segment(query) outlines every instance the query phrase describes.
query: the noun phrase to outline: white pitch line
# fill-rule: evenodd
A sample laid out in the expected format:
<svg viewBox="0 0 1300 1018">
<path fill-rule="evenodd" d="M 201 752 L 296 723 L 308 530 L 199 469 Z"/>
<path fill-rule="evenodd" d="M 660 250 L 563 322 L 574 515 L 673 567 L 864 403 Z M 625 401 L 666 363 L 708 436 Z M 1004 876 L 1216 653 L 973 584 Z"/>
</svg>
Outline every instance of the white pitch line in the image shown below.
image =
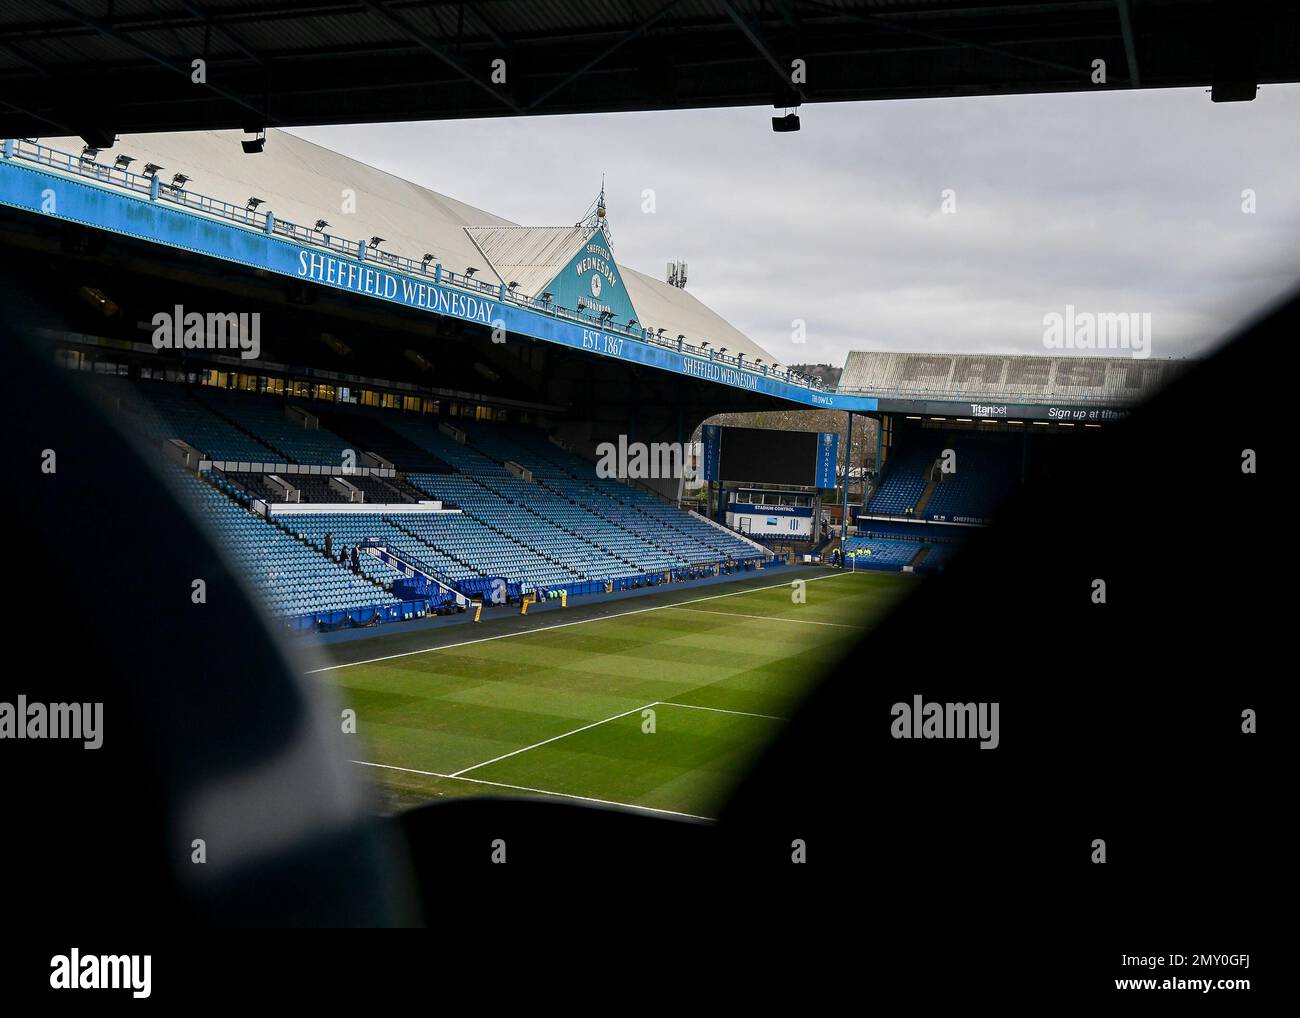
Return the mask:
<svg viewBox="0 0 1300 1018">
<path fill-rule="evenodd" d="M 678 602 L 670 605 L 661 605 L 530 629 L 480 638 L 352 662 L 342 663 L 308 670 L 303 674 L 313 674 L 380 662 L 417 655 L 458 648 L 491 641 L 534 634 L 594 622 L 604 621 L 732 596 L 786 587 L 793 581 L 752 588 Z M 804 582 L 814 582 L 853 574 L 835 573 L 830 575 L 801 578 Z"/>
<path fill-rule="evenodd" d="M 456 778 L 471 771 L 576 734 L 638 712 L 663 705 L 764 718 L 786 722 L 788 719 L 767 715 L 746 712 L 660 701 L 656 701 L 583 726 L 525 747 L 520 748 L 487 761 L 464 768 L 446 777 Z"/>
<path fill-rule="evenodd" d="M 705 614 L 710 614 L 721 617 L 735 618 L 817 625 L 863 630 L 868 627 L 822 621 L 790 618 L 754 615 L 721 611 L 715 611 L 675 606 L 670 606 L 677 610 Z"/>
<path fill-rule="evenodd" d="M 542 795 L 568 798 L 627 809 L 676 816 L 713 823 L 718 822 L 714 818 L 660 808 L 618 802 L 591 797 L 499 782 L 484 779 L 445 774 L 417 769 L 357 760 L 351 760 L 352 763 L 363 766 L 392 770 L 443 779 L 456 780 L 528 792 Z"/>
<path fill-rule="evenodd" d="M 653 702 L 583 726 L 519 749 L 510 752 L 481 763 L 469 766 L 447 776 L 451 777 L 457 777 L 472 770 L 477 769 L 521 753 L 528 751 L 618 719 L 654 706 Z"/>
<path fill-rule="evenodd" d="M 783 722 L 787 722 L 791 719 L 765 714 L 725 709 L 665 701 L 660 701 L 651 706 L 663 705 L 689 709 L 709 711 L 768 719 Z"/>
</svg>

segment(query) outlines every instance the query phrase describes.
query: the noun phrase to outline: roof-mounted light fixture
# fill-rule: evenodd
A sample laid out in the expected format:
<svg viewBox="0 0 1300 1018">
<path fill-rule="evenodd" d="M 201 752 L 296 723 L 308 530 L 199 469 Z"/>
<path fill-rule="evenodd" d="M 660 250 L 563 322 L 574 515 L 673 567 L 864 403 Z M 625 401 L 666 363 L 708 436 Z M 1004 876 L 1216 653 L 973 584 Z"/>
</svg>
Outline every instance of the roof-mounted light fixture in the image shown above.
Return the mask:
<svg viewBox="0 0 1300 1018">
<path fill-rule="evenodd" d="M 779 117 L 775 116 L 771 117 L 772 130 L 777 133 L 785 133 L 796 132 L 800 130 L 800 119 L 795 107 L 787 107 L 784 115 Z"/>
</svg>

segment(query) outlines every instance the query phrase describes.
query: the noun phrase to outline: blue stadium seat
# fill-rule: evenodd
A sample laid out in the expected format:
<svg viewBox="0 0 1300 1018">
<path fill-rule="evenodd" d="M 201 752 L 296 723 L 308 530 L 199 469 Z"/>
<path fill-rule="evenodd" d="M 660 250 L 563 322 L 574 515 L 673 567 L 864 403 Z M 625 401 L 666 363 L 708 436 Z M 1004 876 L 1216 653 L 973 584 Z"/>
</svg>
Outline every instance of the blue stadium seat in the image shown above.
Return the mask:
<svg viewBox="0 0 1300 1018">
<path fill-rule="evenodd" d="M 138 430 L 156 442 L 178 437 L 218 462 L 281 465 L 280 475 L 300 492 L 304 504 L 333 504 L 331 512 L 273 510 L 269 521 L 251 510 L 255 499 L 274 504 L 276 490 L 255 467 L 209 471 L 201 478 L 170 465 L 185 496 L 247 573 L 274 615 L 293 616 L 355 610 L 398 602 L 390 590 L 403 573 L 367 554 L 359 555 L 359 576 L 323 553 L 328 534 L 333 555 L 372 540 L 467 590 L 480 591 L 499 577 L 517 590 L 602 589 L 609 583 L 638 583 L 673 572 L 765 558 L 764 550 L 744 538 L 669 503 L 648 490 L 596 475 L 594 464 L 555 445 L 539 431 L 517 426 L 456 421 L 468 437 L 463 443 L 440 430 L 438 418 L 363 407 L 333 407 L 321 416 L 321 429 L 308 429 L 286 412 L 284 399 L 203 387 L 107 378 L 95 381 Z M 330 485 L 331 472 L 290 474 L 282 465 L 338 466 L 348 452 L 377 452 L 403 473 L 395 478 L 339 474 L 364 492 L 368 510 L 347 511 L 345 497 Z M 418 501 L 440 501 L 448 512 L 413 511 Z M 531 472 L 531 482 L 506 467 L 507 461 Z M 348 440 L 324 426 L 326 422 L 351 436 Z"/>
</svg>

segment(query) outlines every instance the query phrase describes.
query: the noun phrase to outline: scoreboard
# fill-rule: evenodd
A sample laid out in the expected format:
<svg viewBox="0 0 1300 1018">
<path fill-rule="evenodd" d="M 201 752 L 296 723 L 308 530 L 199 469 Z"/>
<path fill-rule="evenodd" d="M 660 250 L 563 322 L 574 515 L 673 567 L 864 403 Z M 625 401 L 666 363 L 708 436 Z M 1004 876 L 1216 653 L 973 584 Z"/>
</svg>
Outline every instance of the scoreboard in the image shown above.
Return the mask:
<svg viewBox="0 0 1300 1018">
<path fill-rule="evenodd" d="M 815 488 L 834 488 L 836 483 L 839 435 L 833 432 L 793 431 L 705 425 L 702 434 L 704 479 L 711 481 L 757 483 Z"/>
</svg>

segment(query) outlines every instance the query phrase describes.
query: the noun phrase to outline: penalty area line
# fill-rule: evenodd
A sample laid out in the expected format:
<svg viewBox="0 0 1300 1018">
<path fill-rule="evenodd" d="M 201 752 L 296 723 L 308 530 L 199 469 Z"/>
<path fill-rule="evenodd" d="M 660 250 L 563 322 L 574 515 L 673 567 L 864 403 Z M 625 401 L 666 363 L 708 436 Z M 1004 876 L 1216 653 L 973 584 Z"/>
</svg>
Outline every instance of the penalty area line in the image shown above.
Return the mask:
<svg viewBox="0 0 1300 1018">
<path fill-rule="evenodd" d="M 418 769 L 351 759 L 351 763 L 362 766 L 395 771 L 448 780 L 455 780 L 548 796 L 566 798 L 625 809 L 679 817 L 711 823 L 718 822 L 715 818 L 666 809 L 619 802 L 592 797 L 500 782 L 477 778 L 446 774 Z"/>
<path fill-rule="evenodd" d="M 462 769 L 449 775 L 449 777 L 458 777 L 468 772 L 548 744 L 604 724 L 653 707 L 654 702 L 629 710 L 601 720 L 596 721 L 572 730 L 507 753 L 483 762 Z"/>
<path fill-rule="evenodd" d="M 650 706 L 658 706 L 662 705 L 688 709 L 699 710 L 759 718 L 783 722 L 787 722 L 791 719 L 760 713 L 741 711 L 666 701 L 659 701 Z"/>
</svg>

